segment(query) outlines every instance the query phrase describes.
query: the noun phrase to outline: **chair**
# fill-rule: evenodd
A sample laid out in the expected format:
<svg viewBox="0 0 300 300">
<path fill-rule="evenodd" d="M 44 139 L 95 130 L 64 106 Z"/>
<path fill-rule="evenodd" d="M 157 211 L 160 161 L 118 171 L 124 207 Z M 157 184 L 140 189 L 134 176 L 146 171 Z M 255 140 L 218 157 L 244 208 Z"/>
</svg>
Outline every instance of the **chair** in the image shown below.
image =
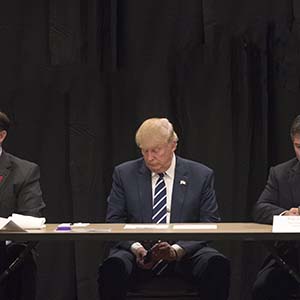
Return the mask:
<svg viewBox="0 0 300 300">
<path fill-rule="evenodd" d="M 138 283 L 127 293 L 127 300 L 156 300 L 160 299 L 185 300 L 200 299 L 196 286 L 178 277 L 172 276 L 165 277 L 154 277 L 150 280 L 146 282 Z"/>
<path fill-rule="evenodd" d="M 300 300 L 300 291 L 297 291 L 296 293 L 291 296 L 290 300 Z"/>
</svg>

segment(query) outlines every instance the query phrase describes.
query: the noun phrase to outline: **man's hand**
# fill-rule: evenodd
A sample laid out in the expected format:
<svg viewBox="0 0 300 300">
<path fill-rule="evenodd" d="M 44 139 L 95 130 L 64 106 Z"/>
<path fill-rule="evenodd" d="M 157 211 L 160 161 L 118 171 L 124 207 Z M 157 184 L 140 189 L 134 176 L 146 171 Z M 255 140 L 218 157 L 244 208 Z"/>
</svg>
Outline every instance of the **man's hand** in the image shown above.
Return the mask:
<svg viewBox="0 0 300 300">
<path fill-rule="evenodd" d="M 287 211 L 282 215 L 287 216 L 299 216 L 299 209 L 297 208 L 291 208 L 291 209 Z"/>
<path fill-rule="evenodd" d="M 143 247 L 139 247 L 135 252 L 137 265 L 141 268 L 144 269 L 151 269 L 156 262 L 155 260 L 151 260 L 150 262 L 146 263 L 144 263 L 144 258 L 146 255 L 147 254 L 147 250 Z"/>
<path fill-rule="evenodd" d="M 177 257 L 177 255 L 176 251 L 169 243 L 165 242 L 160 242 L 156 244 L 155 244 L 152 249 L 152 254 L 153 260 L 157 261 L 162 259 L 170 262 L 171 261 L 175 261 Z"/>
<path fill-rule="evenodd" d="M 159 260 L 174 261 L 177 259 L 177 253 L 176 251 L 169 243 L 165 242 L 157 242 L 151 249 L 151 261 L 147 263 L 144 263 L 144 257 L 146 256 L 147 252 L 147 251 L 144 247 L 140 247 L 135 250 L 136 260 L 138 266 L 143 269 L 151 269 Z"/>
</svg>

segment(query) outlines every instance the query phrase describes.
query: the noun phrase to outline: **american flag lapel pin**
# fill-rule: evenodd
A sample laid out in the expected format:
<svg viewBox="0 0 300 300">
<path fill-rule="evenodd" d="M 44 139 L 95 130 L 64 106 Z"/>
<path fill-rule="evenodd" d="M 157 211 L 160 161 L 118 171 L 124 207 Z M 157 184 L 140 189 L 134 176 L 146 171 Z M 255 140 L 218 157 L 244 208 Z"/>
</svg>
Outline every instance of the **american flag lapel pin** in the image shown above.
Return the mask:
<svg viewBox="0 0 300 300">
<path fill-rule="evenodd" d="M 186 185 L 186 181 L 184 180 L 180 180 L 180 185 Z"/>
</svg>

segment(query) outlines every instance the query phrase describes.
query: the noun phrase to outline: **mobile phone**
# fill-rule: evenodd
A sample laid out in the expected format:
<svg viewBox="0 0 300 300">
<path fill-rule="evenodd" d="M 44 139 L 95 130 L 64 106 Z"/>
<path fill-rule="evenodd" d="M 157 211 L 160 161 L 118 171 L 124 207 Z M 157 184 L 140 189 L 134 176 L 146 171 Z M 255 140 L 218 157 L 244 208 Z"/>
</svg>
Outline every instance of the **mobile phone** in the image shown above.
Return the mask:
<svg viewBox="0 0 300 300">
<path fill-rule="evenodd" d="M 152 251 L 155 246 L 158 242 L 158 244 L 161 243 L 161 240 L 158 240 L 157 243 L 151 247 L 152 248 L 148 250 L 146 255 L 144 256 L 143 260 L 144 264 L 146 264 L 150 262 L 151 262 L 152 258 Z"/>
<path fill-rule="evenodd" d="M 144 256 L 143 260 L 144 264 L 145 264 L 149 263 L 152 259 L 152 250 L 150 249 L 146 252 L 148 253 Z"/>
</svg>

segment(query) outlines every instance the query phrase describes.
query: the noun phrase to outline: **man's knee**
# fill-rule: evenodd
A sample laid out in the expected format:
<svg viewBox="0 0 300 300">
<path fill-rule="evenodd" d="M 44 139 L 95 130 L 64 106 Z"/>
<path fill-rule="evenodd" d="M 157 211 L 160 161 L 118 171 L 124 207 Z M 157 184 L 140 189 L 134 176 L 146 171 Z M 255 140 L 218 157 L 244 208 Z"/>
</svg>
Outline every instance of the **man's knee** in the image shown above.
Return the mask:
<svg viewBox="0 0 300 300">
<path fill-rule="evenodd" d="M 275 299 L 282 299 L 285 297 L 290 297 L 288 296 L 297 290 L 298 286 L 297 282 L 292 277 L 290 274 L 276 265 L 269 268 L 266 268 L 259 272 L 255 281 L 253 285 L 252 292 L 252 299 L 256 300 Z"/>
<path fill-rule="evenodd" d="M 229 279 L 230 275 L 230 263 L 229 259 L 214 249 L 207 249 L 209 250 L 198 253 L 196 260 L 195 259 L 196 263 L 195 270 L 196 274 L 195 274 L 198 279 L 201 279 L 209 277 L 210 275 L 214 277 L 215 279 L 219 277 L 225 279 Z"/>
<path fill-rule="evenodd" d="M 100 264 L 99 271 L 99 275 L 101 275 L 101 274 L 106 277 L 109 276 L 111 275 L 109 274 L 114 274 L 114 276 L 117 276 L 122 274 L 125 273 L 125 264 L 123 260 L 119 258 L 113 257 L 105 260 L 101 266 Z"/>
<path fill-rule="evenodd" d="M 98 290 L 99 296 L 101 300 L 124 299 L 126 294 L 129 277 L 130 273 L 128 269 L 127 262 L 123 259 L 119 257 L 110 257 L 103 262 L 103 264 L 99 267 L 98 274 Z M 117 288 L 115 287 L 117 282 Z"/>
<path fill-rule="evenodd" d="M 195 268 L 199 270 L 197 271 L 195 278 L 198 283 L 199 289 L 201 294 L 208 299 L 226 299 L 228 298 L 230 283 L 230 264 L 229 259 L 217 252 L 207 256 L 202 260 L 200 265 Z"/>
<path fill-rule="evenodd" d="M 220 254 L 219 254 L 211 256 L 208 260 L 208 268 L 217 272 L 223 271 L 221 272 L 223 273 L 230 274 L 230 262 L 228 258 Z"/>
<path fill-rule="evenodd" d="M 257 280 L 256 280 L 252 288 L 252 299 L 256 300 L 260 300 L 267 299 L 267 295 L 266 291 L 267 291 L 266 287 L 261 281 Z"/>
<path fill-rule="evenodd" d="M 217 284 L 215 285 L 221 284 L 225 286 L 229 286 L 230 278 L 230 263 L 228 259 L 224 256 L 220 254 L 216 254 L 211 256 L 207 259 L 206 266 L 203 273 L 199 276 L 201 281 L 206 282 L 212 280 Z"/>
<path fill-rule="evenodd" d="M 112 277 L 115 278 L 120 278 L 125 279 L 131 275 L 133 268 L 133 257 L 131 253 L 122 252 L 120 251 L 121 252 L 111 256 L 104 260 L 104 262 L 100 266 L 98 272 L 100 281 L 102 276 L 103 277 L 108 278 Z"/>
</svg>

